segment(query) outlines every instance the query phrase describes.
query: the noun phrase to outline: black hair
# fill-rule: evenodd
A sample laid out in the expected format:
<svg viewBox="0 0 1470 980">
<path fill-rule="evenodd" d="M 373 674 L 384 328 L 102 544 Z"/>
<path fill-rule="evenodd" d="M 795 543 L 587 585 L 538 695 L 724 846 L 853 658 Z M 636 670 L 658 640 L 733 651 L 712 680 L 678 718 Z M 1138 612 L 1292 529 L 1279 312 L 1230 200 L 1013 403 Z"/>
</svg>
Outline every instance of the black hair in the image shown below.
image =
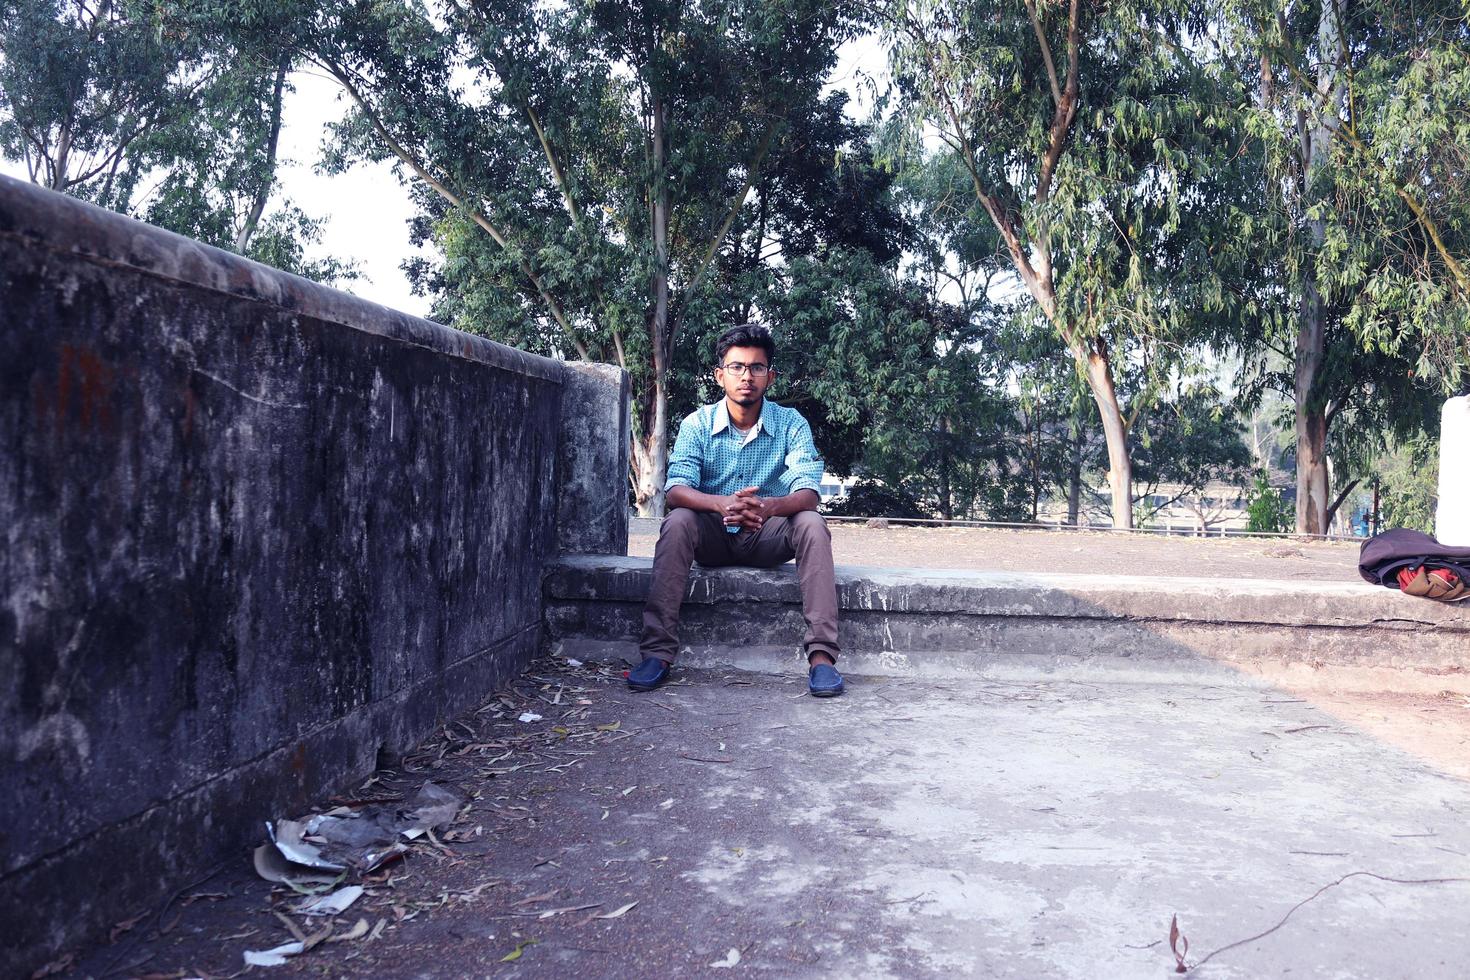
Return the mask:
<svg viewBox="0 0 1470 980">
<path fill-rule="evenodd" d="M 767 357 L 768 364 L 774 365 L 775 353 L 775 344 L 768 327 L 753 323 L 744 323 L 736 326 L 726 331 L 719 339 L 716 346 L 716 365 L 723 364 L 728 351 L 735 347 L 757 347 L 764 351 Z"/>
</svg>

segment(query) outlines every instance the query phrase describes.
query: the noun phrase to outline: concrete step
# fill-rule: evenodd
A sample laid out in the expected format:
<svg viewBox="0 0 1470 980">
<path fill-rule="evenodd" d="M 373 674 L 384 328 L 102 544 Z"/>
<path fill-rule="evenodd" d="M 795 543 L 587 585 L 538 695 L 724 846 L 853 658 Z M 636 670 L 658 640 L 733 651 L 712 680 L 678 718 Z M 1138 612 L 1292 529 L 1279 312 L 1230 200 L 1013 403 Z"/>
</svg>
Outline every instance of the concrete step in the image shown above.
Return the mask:
<svg viewBox="0 0 1470 980">
<path fill-rule="evenodd" d="M 837 567 L 844 670 L 868 674 L 1168 682 L 1176 678 L 1351 691 L 1468 694 L 1470 684 L 1470 603 L 1441 604 L 1355 583 Z M 681 659 L 693 665 L 761 669 L 799 669 L 803 623 L 794 565 L 773 569 L 694 567 L 682 615 Z M 619 556 L 575 556 L 556 562 L 545 579 L 546 641 L 553 653 L 591 662 L 622 658 L 636 662 L 641 610 L 651 576 L 651 560 Z"/>
</svg>

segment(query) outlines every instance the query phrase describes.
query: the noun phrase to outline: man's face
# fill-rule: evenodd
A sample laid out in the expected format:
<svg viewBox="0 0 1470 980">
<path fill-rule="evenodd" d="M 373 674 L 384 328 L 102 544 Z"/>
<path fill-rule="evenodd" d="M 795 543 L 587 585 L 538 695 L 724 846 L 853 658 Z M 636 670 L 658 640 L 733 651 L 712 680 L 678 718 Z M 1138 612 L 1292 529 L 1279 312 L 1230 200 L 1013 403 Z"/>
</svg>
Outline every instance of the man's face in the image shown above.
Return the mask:
<svg viewBox="0 0 1470 980">
<path fill-rule="evenodd" d="M 731 401 L 742 406 L 751 406 L 759 404 L 774 375 L 765 352 L 759 347 L 733 347 L 728 350 L 721 365 L 715 369 L 715 378 Z"/>
</svg>

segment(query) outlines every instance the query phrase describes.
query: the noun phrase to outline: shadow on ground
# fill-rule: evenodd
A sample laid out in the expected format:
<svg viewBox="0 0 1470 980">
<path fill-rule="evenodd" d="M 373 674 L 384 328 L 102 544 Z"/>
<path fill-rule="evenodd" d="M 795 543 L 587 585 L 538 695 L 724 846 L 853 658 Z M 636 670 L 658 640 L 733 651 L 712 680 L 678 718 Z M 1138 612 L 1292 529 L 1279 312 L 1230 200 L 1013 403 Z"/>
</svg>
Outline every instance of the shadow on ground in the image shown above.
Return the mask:
<svg viewBox="0 0 1470 980">
<path fill-rule="evenodd" d="M 805 697 L 801 676 L 691 669 L 653 695 L 628 693 L 617 670 L 542 660 L 483 709 L 451 725 L 397 770 L 379 772 L 349 799 L 406 797 L 427 779 L 456 788 L 472 801 L 452 828 L 369 880 L 365 897 L 334 921 L 327 940 L 265 974 L 355 976 L 725 976 L 737 970 L 777 975 L 1172 977 L 1171 916 L 1191 943 L 1186 959 L 1199 977 L 1461 975 L 1469 947 L 1460 912 L 1470 895 L 1470 787 L 1430 760 L 1387 744 L 1303 696 L 1208 676 L 1193 684 L 851 677 L 849 696 L 826 703 Z M 87 954 L 77 975 L 223 976 L 242 972 L 242 954 L 320 932 L 324 924 L 292 913 L 300 897 L 252 876 L 244 852 L 235 863 L 118 930 L 116 942 Z M 1421 696 L 1375 704 L 1382 715 L 1430 713 L 1464 742 L 1466 707 Z"/>
</svg>

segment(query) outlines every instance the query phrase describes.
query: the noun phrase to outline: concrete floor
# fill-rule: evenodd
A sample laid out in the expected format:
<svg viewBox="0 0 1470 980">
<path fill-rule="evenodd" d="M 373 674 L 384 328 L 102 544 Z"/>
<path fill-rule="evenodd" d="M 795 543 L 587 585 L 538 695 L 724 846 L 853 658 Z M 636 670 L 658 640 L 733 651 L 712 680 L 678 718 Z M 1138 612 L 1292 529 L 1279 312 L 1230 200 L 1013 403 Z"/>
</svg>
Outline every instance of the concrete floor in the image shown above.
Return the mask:
<svg viewBox="0 0 1470 980">
<path fill-rule="evenodd" d="M 339 933 L 359 916 L 388 923 L 378 939 L 323 944 L 270 973 L 429 977 L 508 976 L 893 976 L 1160 977 L 1176 975 L 1168 935 L 1174 915 L 1190 944 L 1185 960 L 1196 977 L 1463 977 L 1470 961 L 1470 787 L 1462 770 L 1470 713 L 1462 698 L 1333 699 L 1210 674 L 1191 684 L 853 677 L 846 698 L 813 701 L 799 676 L 689 670 L 656 694 L 631 695 L 613 670 L 540 662 L 516 688 L 372 789 L 410 791 L 429 777 L 478 796 L 439 852 L 423 846 L 342 918 Z M 241 953 L 291 939 L 272 915 L 296 902 L 238 867 L 199 889 L 222 898 L 183 907 L 172 929 L 88 956 L 81 970 L 236 972 Z M 544 716 L 534 723 L 515 720 L 527 708 Z M 634 901 L 619 918 L 594 919 Z"/>
</svg>

